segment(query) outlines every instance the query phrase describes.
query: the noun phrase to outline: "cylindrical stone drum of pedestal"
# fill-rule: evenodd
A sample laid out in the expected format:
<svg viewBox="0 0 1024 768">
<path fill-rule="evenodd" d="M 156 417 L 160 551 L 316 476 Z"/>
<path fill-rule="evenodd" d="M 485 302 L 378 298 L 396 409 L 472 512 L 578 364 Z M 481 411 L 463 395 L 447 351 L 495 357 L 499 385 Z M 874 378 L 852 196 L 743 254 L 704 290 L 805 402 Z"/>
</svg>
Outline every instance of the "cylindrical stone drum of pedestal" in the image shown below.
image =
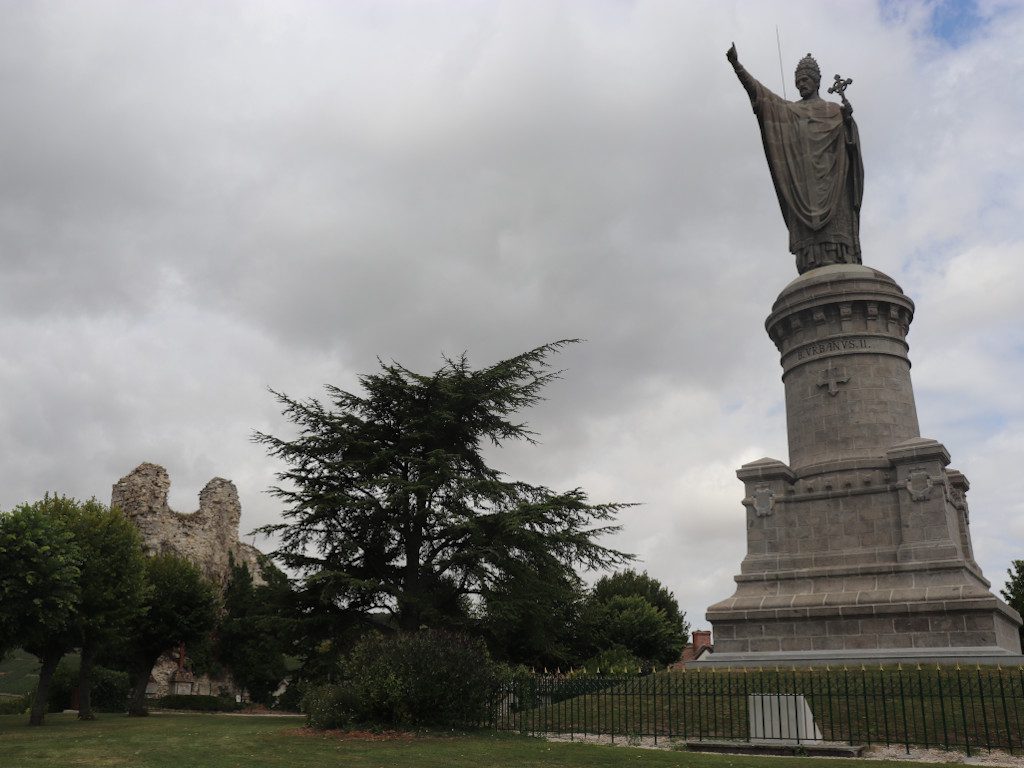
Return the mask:
<svg viewBox="0 0 1024 768">
<path fill-rule="evenodd" d="M 782 289 L 765 326 L 780 352 L 786 398 L 790 467 L 796 471 L 841 460 L 882 457 L 891 446 L 920 435 L 911 379 L 906 337 L 915 306 L 890 276 L 861 265 L 833 265 L 808 271 Z"/>
</svg>

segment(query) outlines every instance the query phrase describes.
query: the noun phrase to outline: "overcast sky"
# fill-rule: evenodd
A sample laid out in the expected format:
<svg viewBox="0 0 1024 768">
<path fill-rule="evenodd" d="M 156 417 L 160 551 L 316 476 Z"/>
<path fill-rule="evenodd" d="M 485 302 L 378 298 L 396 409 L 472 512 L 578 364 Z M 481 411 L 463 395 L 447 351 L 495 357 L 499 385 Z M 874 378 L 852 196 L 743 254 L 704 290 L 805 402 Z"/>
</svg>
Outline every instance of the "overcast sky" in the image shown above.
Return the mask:
<svg viewBox="0 0 1024 768">
<path fill-rule="evenodd" d="M 327 382 L 351 389 L 380 356 L 428 372 L 464 349 L 480 367 L 560 337 L 584 338 L 554 361 L 565 373 L 528 417 L 542 444 L 494 451 L 493 462 L 513 477 L 562 489 L 583 486 L 594 501 L 635 501 L 613 542 L 674 591 L 696 628 L 708 605 L 729 595 L 746 546 L 739 465 L 766 455 L 787 460 L 781 368 L 762 324 L 776 295 L 796 274 L 750 105 L 723 54 L 733 40 L 746 67 L 769 87 L 793 97 L 792 71 L 805 52 L 815 53 L 827 84 L 835 72 L 855 80 L 848 92 L 861 132 L 867 177 L 861 227 L 865 263 L 893 276 L 918 305 L 909 338 L 922 435 L 942 441 L 969 480 L 975 550 L 986 575 L 999 587 L 1010 559 L 1024 557 L 1024 86 L 1024 4 L 996 2 L 570 2 L 517 0 L 478 2 L 0 2 L 0 510 L 53 491 L 109 501 L 111 484 L 145 460 L 169 469 L 174 509 L 194 511 L 199 490 L 214 475 L 232 479 L 240 490 L 243 532 L 279 518 L 280 505 L 265 493 L 279 467 L 249 440 L 253 429 L 290 435 L 267 386 L 299 397 L 320 396 Z"/>
</svg>

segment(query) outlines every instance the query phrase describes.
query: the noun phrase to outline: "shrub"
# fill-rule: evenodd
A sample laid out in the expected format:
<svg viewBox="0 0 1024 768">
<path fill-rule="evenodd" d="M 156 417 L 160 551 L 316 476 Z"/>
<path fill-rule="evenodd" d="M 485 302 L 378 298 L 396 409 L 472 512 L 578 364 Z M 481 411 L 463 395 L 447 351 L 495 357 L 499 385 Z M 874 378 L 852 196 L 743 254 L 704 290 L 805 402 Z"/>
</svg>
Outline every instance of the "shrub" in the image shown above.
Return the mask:
<svg viewBox="0 0 1024 768">
<path fill-rule="evenodd" d="M 306 692 L 306 686 L 301 682 L 294 679 L 289 679 L 286 684 L 283 692 L 277 698 L 274 702 L 273 708 L 285 712 L 293 712 L 304 711 L 302 708 L 302 701 Z"/>
<path fill-rule="evenodd" d="M 93 710 L 103 712 L 125 712 L 130 688 L 129 678 L 127 673 L 95 665 L 92 672 L 91 699 Z M 74 694 L 79 684 L 79 659 L 75 657 L 67 657 L 61 661 L 52 679 L 49 696 L 48 707 L 50 712 L 57 712 L 74 707 Z"/>
<path fill-rule="evenodd" d="M 307 724 L 311 727 L 320 730 L 343 728 L 353 724 L 360 708 L 359 699 L 348 685 L 325 684 L 310 688 L 302 698 L 300 706 L 302 712 L 306 714 Z"/>
<path fill-rule="evenodd" d="M 18 696 L 12 696 L 4 695 L 0 697 L 0 715 L 24 714 L 31 707 L 30 695 Z"/>
<path fill-rule="evenodd" d="M 446 631 L 422 630 L 417 632 L 384 636 L 377 634 L 366 635 L 354 648 L 345 665 L 346 676 L 358 706 L 357 719 L 384 724 L 451 726 L 476 726 L 483 716 L 497 681 L 497 670 L 482 641 Z"/>
<path fill-rule="evenodd" d="M 583 667 L 588 673 L 615 674 L 635 673 L 639 670 L 650 666 L 632 654 L 628 649 L 618 646 L 601 652 L 597 655 L 585 661 Z"/>
<path fill-rule="evenodd" d="M 156 699 L 153 703 L 156 708 L 211 712 L 220 711 L 234 711 L 239 709 L 243 706 L 232 698 L 227 696 L 193 695 L 171 694 Z"/>
</svg>

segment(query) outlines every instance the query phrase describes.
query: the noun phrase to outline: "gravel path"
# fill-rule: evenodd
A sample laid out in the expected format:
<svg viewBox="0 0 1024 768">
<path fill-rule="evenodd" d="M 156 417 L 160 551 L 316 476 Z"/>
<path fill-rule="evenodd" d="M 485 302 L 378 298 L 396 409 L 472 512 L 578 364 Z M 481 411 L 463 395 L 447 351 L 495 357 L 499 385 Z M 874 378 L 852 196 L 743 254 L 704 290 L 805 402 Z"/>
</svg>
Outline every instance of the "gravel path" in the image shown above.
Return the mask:
<svg viewBox="0 0 1024 768">
<path fill-rule="evenodd" d="M 995 750 L 990 753 L 983 750 L 979 753 L 975 752 L 969 757 L 965 753 L 912 747 L 909 756 L 904 747 L 890 746 L 871 746 L 865 750 L 861 758 L 827 758 L 829 759 L 870 760 L 886 760 L 908 762 L 939 763 L 986 766 L 1004 766 L 1008 768 L 1024 768 L 1024 757 Z M 658 739 L 657 745 L 652 737 L 616 737 L 614 741 L 607 735 L 584 735 L 577 734 L 571 738 L 568 734 L 549 734 L 544 737 L 549 741 L 564 742 L 572 741 L 599 744 L 650 749 L 670 749 L 682 747 L 685 742 L 675 739 Z"/>
</svg>

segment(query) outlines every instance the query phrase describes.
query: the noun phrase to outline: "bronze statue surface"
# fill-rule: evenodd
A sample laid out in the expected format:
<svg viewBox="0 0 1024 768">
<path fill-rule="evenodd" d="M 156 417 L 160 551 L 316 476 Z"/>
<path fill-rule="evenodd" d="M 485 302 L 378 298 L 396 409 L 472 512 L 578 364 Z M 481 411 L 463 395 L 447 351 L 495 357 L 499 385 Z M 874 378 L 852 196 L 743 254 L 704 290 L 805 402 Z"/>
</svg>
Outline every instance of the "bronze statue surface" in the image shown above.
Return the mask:
<svg viewBox="0 0 1024 768">
<path fill-rule="evenodd" d="M 774 93 L 750 75 L 740 63 L 734 45 L 726 52 L 739 80 L 749 95 L 761 132 L 764 149 L 782 213 L 789 232 L 789 250 L 795 255 L 799 274 L 828 264 L 861 263 L 859 220 L 864 175 L 857 127 L 852 116 L 852 108 L 844 93 L 851 81 L 836 76 L 834 86 L 828 90 L 840 94 L 842 105 L 822 100 L 818 94 L 821 76 L 817 63 L 809 54 L 797 65 L 795 80 L 801 100 L 788 101 Z"/>
</svg>

